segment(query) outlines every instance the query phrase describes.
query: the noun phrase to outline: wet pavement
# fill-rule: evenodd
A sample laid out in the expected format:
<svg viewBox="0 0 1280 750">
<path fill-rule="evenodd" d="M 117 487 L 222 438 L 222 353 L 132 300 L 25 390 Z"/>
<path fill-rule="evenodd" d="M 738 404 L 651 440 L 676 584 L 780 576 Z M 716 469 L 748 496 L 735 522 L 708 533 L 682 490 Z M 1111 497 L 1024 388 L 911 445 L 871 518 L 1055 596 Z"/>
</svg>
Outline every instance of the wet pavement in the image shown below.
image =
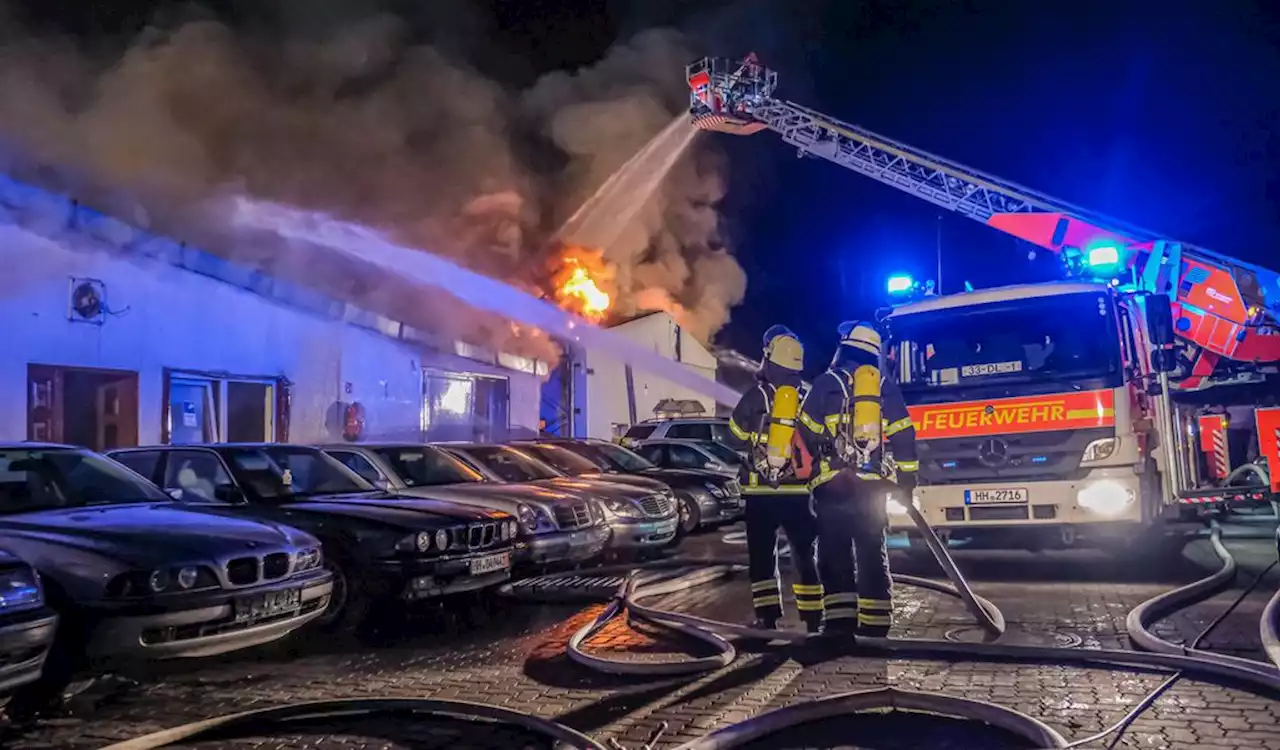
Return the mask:
<svg viewBox="0 0 1280 750">
<path fill-rule="evenodd" d="M 232 712 L 330 698 L 425 697 L 486 703 L 553 719 L 607 743 L 613 740 L 629 750 L 664 750 L 765 712 L 841 692 L 891 686 L 991 701 L 1039 718 L 1071 740 L 1085 737 L 1115 722 L 1166 677 L 1160 674 L 1053 665 L 908 660 L 863 654 L 838 656 L 808 648 L 744 643 L 731 666 L 692 678 L 639 679 L 597 675 L 567 660 L 564 647 L 571 634 L 599 613 L 601 604 L 538 604 L 508 601 L 468 618 L 430 612 L 374 644 L 308 637 L 216 660 L 161 665 L 140 676 L 141 683 L 115 694 L 80 695 L 73 715 L 22 729 L 0 723 L 0 748 L 95 748 L 152 731 Z M 1206 542 L 1195 541 L 1176 559 L 1138 564 L 1087 551 L 1027 552 L 961 551 L 956 560 L 977 591 L 1001 607 L 1010 628 L 1002 642 L 1128 648 L 1124 617 L 1139 602 L 1217 568 Z M 1198 681 L 1182 680 L 1134 723 L 1116 746 L 1128 748 L 1280 748 L 1280 701 Z M 373 719 L 315 721 L 274 732 L 262 729 L 189 747 L 549 748 L 549 740 L 511 726 L 404 714 Z M 751 748 L 848 747 L 1026 748 L 1026 744 L 982 725 L 894 713 L 882 716 L 834 719 L 751 744 Z M 960 603 L 933 592 L 898 586 L 893 636 L 983 640 Z M 1170 640 L 1190 640 L 1224 610 L 1274 557 L 1274 541 L 1228 541 L 1241 566 L 1234 594 L 1224 594 L 1162 622 L 1155 631 Z M 707 654 L 706 647 L 664 629 L 616 622 L 590 641 L 589 650 L 627 659 L 658 660 Z M 1276 570 L 1201 645 L 1225 653 L 1261 659 L 1257 628 L 1262 606 L 1280 583 Z M 714 583 L 648 603 L 725 620 L 749 620 L 746 582 L 739 578 Z M 704 557 L 745 556 L 745 546 L 725 542 L 728 528 L 686 539 L 681 554 Z M 898 572 L 941 577 L 934 565 L 893 553 Z"/>
</svg>

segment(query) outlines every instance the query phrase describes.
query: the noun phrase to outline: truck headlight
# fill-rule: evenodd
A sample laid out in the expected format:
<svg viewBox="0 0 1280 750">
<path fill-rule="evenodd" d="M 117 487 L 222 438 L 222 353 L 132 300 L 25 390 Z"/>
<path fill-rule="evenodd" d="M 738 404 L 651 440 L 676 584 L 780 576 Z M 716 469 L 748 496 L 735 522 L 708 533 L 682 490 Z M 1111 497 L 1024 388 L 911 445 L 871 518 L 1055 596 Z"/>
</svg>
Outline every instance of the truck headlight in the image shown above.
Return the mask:
<svg viewBox="0 0 1280 750">
<path fill-rule="evenodd" d="M 1091 442 L 1085 447 L 1081 461 L 1083 463 L 1087 463 L 1101 461 L 1111 458 L 1115 453 L 1118 445 L 1118 439 L 1114 437 L 1097 439 Z"/>
<path fill-rule="evenodd" d="M 1077 496 L 1077 502 L 1080 507 L 1100 515 L 1113 517 L 1121 514 L 1135 501 L 1136 497 L 1133 490 L 1113 480 L 1102 480 L 1087 485 L 1079 490 Z"/>
</svg>

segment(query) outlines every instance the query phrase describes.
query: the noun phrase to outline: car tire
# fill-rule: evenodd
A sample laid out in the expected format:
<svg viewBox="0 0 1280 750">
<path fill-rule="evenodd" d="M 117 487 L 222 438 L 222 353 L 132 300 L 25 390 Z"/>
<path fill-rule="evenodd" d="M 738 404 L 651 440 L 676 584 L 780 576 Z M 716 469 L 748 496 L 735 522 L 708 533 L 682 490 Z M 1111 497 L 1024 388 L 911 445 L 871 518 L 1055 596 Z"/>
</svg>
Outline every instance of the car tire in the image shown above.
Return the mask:
<svg viewBox="0 0 1280 750">
<path fill-rule="evenodd" d="M 677 497 L 678 517 L 677 538 L 683 538 L 697 531 L 701 524 L 701 510 L 699 504 L 691 495 L 682 494 Z"/>
<path fill-rule="evenodd" d="M 350 555 L 342 553 L 329 555 L 324 564 L 334 575 L 333 588 L 329 604 L 324 614 L 317 618 L 317 623 L 321 629 L 328 631 L 354 631 L 365 625 L 373 607 L 374 599 L 368 591 L 358 566 Z M 333 549 L 329 545 L 325 545 L 325 549 Z"/>
</svg>

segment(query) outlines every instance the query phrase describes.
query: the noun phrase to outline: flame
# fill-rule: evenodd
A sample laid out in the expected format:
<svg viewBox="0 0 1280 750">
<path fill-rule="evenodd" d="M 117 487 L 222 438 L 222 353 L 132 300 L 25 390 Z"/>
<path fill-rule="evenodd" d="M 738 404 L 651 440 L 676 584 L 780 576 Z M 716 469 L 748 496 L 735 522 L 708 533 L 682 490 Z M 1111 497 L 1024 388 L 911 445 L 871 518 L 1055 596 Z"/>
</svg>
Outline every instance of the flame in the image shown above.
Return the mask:
<svg viewBox="0 0 1280 750">
<path fill-rule="evenodd" d="M 553 274 L 552 281 L 555 299 L 563 308 L 579 314 L 593 322 L 601 320 L 611 307 L 613 297 L 601 287 L 607 288 L 612 278 L 611 270 L 603 258 L 602 252 L 578 248 L 567 248 L 559 259 L 559 269 Z"/>
</svg>

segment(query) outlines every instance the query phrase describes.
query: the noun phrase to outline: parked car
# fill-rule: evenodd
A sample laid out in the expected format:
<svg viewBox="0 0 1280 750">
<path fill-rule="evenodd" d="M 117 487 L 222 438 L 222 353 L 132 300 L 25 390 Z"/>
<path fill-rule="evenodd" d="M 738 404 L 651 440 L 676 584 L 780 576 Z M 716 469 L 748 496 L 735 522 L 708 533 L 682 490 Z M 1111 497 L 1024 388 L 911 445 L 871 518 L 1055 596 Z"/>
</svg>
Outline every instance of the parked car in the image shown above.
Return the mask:
<svg viewBox="0 0 1280 750">
<path fill-rule="evenodd" d="M 371 613 L 440 596 L 491 588 L 510 578 L 512 542 L 517 533 L 515 517 L 504 512 L 441 501 L 400 497 L 375 487 L 320 450 L 304 446 L 276 444 L 215 444 L 136 448 L 110 452 L 110 456 L 142 474 L 186 503 L 199 503 L 206 511 L 286 523 L 309 531 L 323 542 L 328 567 L 334 574 L 334 595 L 320 622 L 326 627 L 356 627 L 371 622 Z"/>
<path fill-rule="evenodd" d="M 91 451 L 65 446 L 24 443 L 0 446 L 0 540 L 39 572 L 49 602 L 61 621 L 41 679 L 18 690 L 9 703 L 10 714 L 28 715 L 56 701 L 76 671 L 87 666 L 120 660 L 207 657 L 279 640 L 322 614 L 333 590 L 333 575 L 323 568 L 319 539 L 289 526 L 248 518 L 222 517 L 182 505 L 137 474 Z"/>
<path fill-rule="evenodd" d="M 473 444 L 442 444 L 442 448 L 461 459 L 492 481 L 521 483 L 543 488 L 576 493 L 582 498 L 597 501 L 601 507 L 611 531 L 608 549 L 614 553 L 645 551 L 667 546 L 675 540 L 678 524 L 677 503 L 670 491 L 656 492 L 595 479 L 585 479 L 567 476 L 528 454 L 509 446 Z"/>
<path fill-rule="evenodd" d="M 517 517 L 521 528 L 515 542 L 514 563 L 540 566 L 581 563 L 600 557 L 611 534 L 601 508 L 578 494 L 540 487 L 494 482 L 456 457 L 436 447 L 418 444 L 344 444 L 323 446 L 323 450 L 372 483 L 400 495 L 438 499 L 508 512 Z"/>
<path fill-rule="evenodd" d="M 35 568 L 0 547 L 0 695 L 6 695 L 17 688 L 37 680 L 56 632 L 58 617 L 46 604 L 41 579 Z"/>
<path fill-rule="evenodd" d="M 594 478 L 651 489 L 667 488 L 672 490 L 679 504 L 680 531 L 682 535 L 694 532 L 701 526 L 735 520 L 744 508 L 738 480 L 703 471 L 660 468 L 628 449 L 605 441 L 544 439 L 537 441 L 515 441 L 512 445 L 531 454 L 565 474 L 581 478 Z"/>
<path fill-rule="evenodd" d="M 725 477 L 738 477 L 743 460 L 735 451 L 716 443 L 689 440 L 659 439 L 642 441 L 633 450 L 641 456 L 658 466 L 665 468 L 706 471 Z"/>
<path fill-rule="evenodd" d="M 717 417 L 671 417 L 645 420 L 630 427 L 620 440 L 621 445 L 633 448 L 645 441 L 662 440 L 681 440 L 718 443 L 740 454 L 745 460 L 747 448 L 746 444 L 735 436 L 730 428 L 728 419 Z"/>
</svg>

